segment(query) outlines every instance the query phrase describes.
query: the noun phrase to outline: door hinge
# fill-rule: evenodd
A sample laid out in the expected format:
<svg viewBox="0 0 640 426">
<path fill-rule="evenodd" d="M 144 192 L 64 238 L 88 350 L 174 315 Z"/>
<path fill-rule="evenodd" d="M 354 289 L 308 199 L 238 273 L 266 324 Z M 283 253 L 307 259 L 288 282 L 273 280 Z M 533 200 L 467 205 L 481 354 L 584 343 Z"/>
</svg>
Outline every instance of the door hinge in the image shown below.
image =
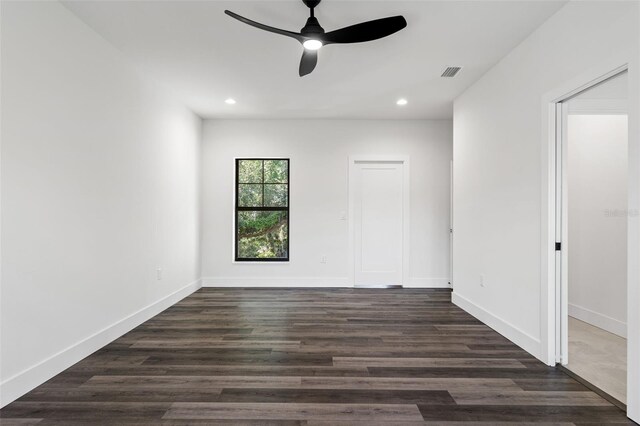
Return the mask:
<svg viewBox="0 0 640 426">
<path fill-rule="evenodd" d="M 556 242 L 555 245 L 555 250 L 557 251 L 561 251 L 561 242 Z"/>
</svg>

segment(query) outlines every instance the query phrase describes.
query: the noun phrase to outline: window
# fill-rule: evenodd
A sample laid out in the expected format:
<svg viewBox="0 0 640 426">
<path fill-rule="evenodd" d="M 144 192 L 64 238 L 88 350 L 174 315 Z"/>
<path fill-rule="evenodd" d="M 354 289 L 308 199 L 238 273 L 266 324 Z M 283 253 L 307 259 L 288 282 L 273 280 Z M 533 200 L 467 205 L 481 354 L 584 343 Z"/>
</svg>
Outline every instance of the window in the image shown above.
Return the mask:
<svg viewBox="0 0 640 426">
<path fill-rule="evenodd" d="M 236 163 L 235 224 L 235 261 L 289 261 L 289 159 L 237 159 Z"/>
</svg>

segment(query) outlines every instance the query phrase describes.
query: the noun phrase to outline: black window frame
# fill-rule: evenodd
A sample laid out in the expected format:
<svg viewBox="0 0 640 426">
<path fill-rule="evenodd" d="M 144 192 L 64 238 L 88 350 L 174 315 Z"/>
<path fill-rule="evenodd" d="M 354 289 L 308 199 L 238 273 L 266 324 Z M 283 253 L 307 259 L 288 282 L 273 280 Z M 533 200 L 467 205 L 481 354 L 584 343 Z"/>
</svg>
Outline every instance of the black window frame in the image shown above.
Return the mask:
<svg viewBox="0 0 640 426">
<path fill-rule="evenodd" d="M 235 158 L 235 209 L 234 213 L 235 217 L 234 236 L 234 258 L 236 262 L 289 262 L 290 256 L 290 158 Z M 239 211 L 283 211 L 287 213 L 287 257 L 269 258 L 249 258 L 239 257 Z M 241 207 L 239 204 L 239 192 L 240 184 L 239 173 L 241 161 L 262 161 L 262 191 L 262 199 L 264 205 L 264 193 L 265 185 L 270 184 L 282 184 L 273 182 L 269 183 L 264 182 L 264 161 L 287 161 L 287 207 Z"/>
</svg>

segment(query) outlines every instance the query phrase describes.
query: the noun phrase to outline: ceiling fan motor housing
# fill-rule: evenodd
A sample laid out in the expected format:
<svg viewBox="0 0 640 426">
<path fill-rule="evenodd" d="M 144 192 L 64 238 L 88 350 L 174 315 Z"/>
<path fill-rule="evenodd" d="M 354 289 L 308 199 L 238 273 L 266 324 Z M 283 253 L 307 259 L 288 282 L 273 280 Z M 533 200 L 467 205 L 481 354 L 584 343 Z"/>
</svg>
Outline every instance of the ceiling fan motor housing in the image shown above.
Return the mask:
<svg viewBox="0 0 640 426">
<path fill-rule="evenodd" d="M 313 8 L 317 7 L 321 0 L 303 0 L 304 4 L 308 7 L 313 9 Z"/>
<path fill-rule="evenodd" d="M 309 17 L 305 25 L 301 30 L 301 34 L 304 36 L 312 36 L 318 34 L 324 34 L 325 30 L 321 27 L 317 18 L 313 17 Z"/>
</svg>

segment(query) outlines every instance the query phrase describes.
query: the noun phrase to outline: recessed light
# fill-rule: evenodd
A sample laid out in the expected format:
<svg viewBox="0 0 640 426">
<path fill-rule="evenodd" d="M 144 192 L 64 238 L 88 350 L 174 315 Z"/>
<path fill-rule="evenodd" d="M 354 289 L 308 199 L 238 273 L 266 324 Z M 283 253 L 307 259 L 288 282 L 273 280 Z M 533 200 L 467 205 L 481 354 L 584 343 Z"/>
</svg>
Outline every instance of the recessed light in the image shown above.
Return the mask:
<svg viewBox="0 0 640 426">
<path fill-rule="evenodd" d="M 397 105 L 402 106 L 407 105 L 408 103 L 408 101 L 406 99 L 403 98 L 399 99 L 396 103 Z"/>
<path fill-rule="evenodd" d="M 233 105 L 236 104 L 236 100 L 232 98 L 229 98 L 225 100 L 225 103 L 229 105 Z"/>
</svg>

